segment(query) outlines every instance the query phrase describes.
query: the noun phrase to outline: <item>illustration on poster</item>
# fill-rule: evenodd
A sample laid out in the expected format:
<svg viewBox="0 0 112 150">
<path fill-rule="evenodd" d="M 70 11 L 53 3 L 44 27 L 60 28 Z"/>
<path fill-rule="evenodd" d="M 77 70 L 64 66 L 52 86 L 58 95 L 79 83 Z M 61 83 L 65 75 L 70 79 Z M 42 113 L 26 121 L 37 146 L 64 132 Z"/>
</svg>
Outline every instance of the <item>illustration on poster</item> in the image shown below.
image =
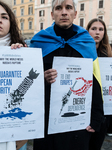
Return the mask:
<svg viewBox="0 0 112 150">
<path fill-rule="evenodd" d="M 40 73 L 36 73 L 36 70 L 34 73 L 33 69 L 34 68 L 32 68 L 29 73 L 29 76 L 26 76 L 25 78 L 15 91 L 11 93 L 9 92 L 7 93 L 9 93 L 7 97 L 5 102 L 4 107 L 7 111 L 7 113 L 2 112 L 4 111 L 0 112 L 0 118 L 4 118 L 5 116 L 5 118 L 9 117 L 15 119 L 13 118 L 19 117 L 17 118 L 21 119 L 27 115 L 29 114 L 30 115 L 33 113 L 29 112 L 31 113 L 22 111 L 21 110 L 19 107 L 23 104 L 21 104 L 23 99 L 25 98 L 23 97 L 28 90 L 31 86 L 33 84 L 33 80 L 37 78 L 39 74 Z M 10 85 L 12 85 L 12 82 L 10 82 Z M 5 87 L 0 87 L 3 88 L 7 88 Z M 17 77 L 16 75 L 15 77 Z"/>
<path fill-rule="evenodd" d="M 76 78 L 76 80 L 72 87 L 69 88 L 71 89 L 67 92 L 68 93 L 64 95 L 62 99 L 62 106 L 60 111 L 60 115 L 61 113 L 63 109 L 63 108 L 68 101 L 70 97 L 70 96 L 72 93 L 79 96 L 85 96 L 85 95 L 90 87 L 92 86 L 92 80 L 90 80 L 86 81 L 83 77 L 78 77 L 80 78 Z M 78 81 L 79 80 L 80 80 L 84 81 L 84 85 L 79 89 L 78 90 L 74 90 L 74 88 L 76 84 Z M 79 99 L 81 98 L 77 98 L 75 101 L 75 97 L 73 100 L 73 105 L 74 105 L 74 102 L 75 104 L 77 100 L 77 102 L 78 104 L 80 100 L 80 103 L 85 103 L 85 98 Z M 70 106 L 68 107 L 68 111 L 73 110 L 75 109 L 80 110 L 80 109 L 79 105 L 77 109 L 75 106 Z M 73 113 L 69 113 L 69 117 L 70 116 L 74 115 Z M 85 109 L 83 105 L 83 109 L 81 106 L 81 110 L 84 110 Z M 74 114 L 76 115 L 78 114 Z"/>
</svg>

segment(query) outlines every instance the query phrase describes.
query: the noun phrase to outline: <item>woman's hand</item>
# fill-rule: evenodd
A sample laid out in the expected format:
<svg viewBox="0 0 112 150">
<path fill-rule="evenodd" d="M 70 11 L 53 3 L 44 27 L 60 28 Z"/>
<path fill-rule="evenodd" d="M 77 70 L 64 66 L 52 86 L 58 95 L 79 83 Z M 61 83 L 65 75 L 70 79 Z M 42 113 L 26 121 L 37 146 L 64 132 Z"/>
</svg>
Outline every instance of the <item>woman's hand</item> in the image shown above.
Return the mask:
<svg viewBox="0 0 112 150">
<path fill-rule="evenodd" d="M 88 132 L 93 132 L 94 134 L 95 130 L 90 126 L 87 126 L 86 129 Z"/>
<path fill-rule="evenodd" d="M 12 44 L 11 47 L 11 49 L 16 49 L 22 47 L 23 47 L 23 44 L 17 43 L 16 44 Z M 24 47 L 28 47 L 27 46 L 25 43 Z"/>
<path fill-rule="evenodd" d="M 48 84 L 49 82 L 50 84 L 55 82 L 57 80 L 55 79 L 57 76 L 57 71 L 54 69 L 49 69 L 44 72 L 44 77 Z"/>
</svg>

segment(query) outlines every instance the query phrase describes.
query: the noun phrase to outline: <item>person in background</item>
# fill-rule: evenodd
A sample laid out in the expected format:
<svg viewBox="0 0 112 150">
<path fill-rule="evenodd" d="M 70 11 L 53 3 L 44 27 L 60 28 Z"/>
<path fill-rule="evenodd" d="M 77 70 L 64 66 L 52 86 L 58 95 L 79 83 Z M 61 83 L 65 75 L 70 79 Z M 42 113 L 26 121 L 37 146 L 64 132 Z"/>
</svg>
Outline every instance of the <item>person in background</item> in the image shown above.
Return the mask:
<svg viewBox="0 0 112 150">
<path fill-rule="evenodd" d="M 20 43 L 24 46 L 26 46 L 26 45 L 23 39 L 22 38 L 20 31 L 17 24 L 16 19 L 12 11 L 8 5 L 0 1 L 0 46 L 10 46 L 14 43 Z M 16 145 L 15 142 L 3 142 L 5 143 L 0 143 L 0 150 L 7 150 L 10 145 L 14 148 L 15 147 L 16 149 Z M 24 147 L 23 147 L 18 150 L 26 150 L 27 143 L 26 145 L 25 142 L 26 144 L 26 140 L 24 141 L 20 141 L 18 142 L 22 142 L 21 146 L 24 145 Z M 17 146 L 18 148 L 20 147 L 17 142 Z M 12 150 L 14 149 L 9 149 Z"/>
<path fill-rule="evenodd" d="M 76 0 L 52 0 L 52 10 L 51 15 L 54 21 L 55 21 L 51 26 L 46 29 L 39 32 L 32 38 L 30 47 L 41 48 L 42 48 L 44 67 L 45 73 L 44 71 L 45 85 L 45 138 L 41 139 L 35 139 L 34 141 L 34 145 L 33 149 L 36 150 L 73 150 L 71 149 L 80 150 L 88 150 L 90 137 L 92 132 L 99 131 L 100 129 L 101 124 L 104 118 L 103 115 L 103 103 L 101 91 L 100 77 L 100 75 L 98 81 L 96 77 L 99 73 L 98 61 L 97 56 L 96 50 L 95 43 L 93 39 L 85 29 L 81 27 L 74 24 L 73 25 L 73 20 L 75 19 L 77 14 L 76 7 Z M 52 66 L 54 56 L 74 57 L 89 58 L 93 58 L 93 65 L 95 72 L 93 72 L 93 92 L 92 99 L 91 120 L 90 125 L 87 126 L 86 129 L 82 130 L 63 133 L 54 134 L 50 135 L 47 134 L 48 128 L 49 111 L 50 95 L 51 84 L 55 82 L 58 74 L 56 70 Z"/>
<path fill-rule="evenodd" d="M 96 18 L 92 19 L 88 24 L 86 29 L 87 29 L 89 33 L 93 38 L 95 40 L 96 46 L 98 57 L 112 57 L 112 53 L 108 38 L 106 26 L 103 20 Z M 92 135 L 90 141 L 90 145 L 89 150 L 100 150 L 106 134 L 108 126 L 109 126 L 110 117 L 109 115 L 105 115 L 105 119 L 103 123 L 101 125 L 100 131 L 98 132 L 92 133 Z"/>
</svg>

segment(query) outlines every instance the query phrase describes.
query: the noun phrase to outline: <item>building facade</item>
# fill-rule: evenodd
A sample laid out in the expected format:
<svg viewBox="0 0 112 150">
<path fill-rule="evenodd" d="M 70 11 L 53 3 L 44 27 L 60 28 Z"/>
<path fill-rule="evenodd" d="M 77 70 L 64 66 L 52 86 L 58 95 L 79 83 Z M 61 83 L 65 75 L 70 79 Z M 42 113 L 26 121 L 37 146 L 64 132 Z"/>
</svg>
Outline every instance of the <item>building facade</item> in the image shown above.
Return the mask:
<svg viewBox="0 0 112 150">
<path fill-rule="evenodd" d="M 34 24 L 35 33 L 39 32 L 41 29 L 44 29 L 52 24 L 51 11 L 51 0 L 35 0 L 35 26 Z"/>
<path fill-rule="evenodd" d="M 33 37 L 34 33 L 34 12 L 35 14 L 34 9 L 34 0 L 12 0 L 12 8 L 14 13 L 17 18 L 19 27 L 20 29 L 24 39 L 31 39 Z"/>
<path fill-rule="evenodd" d="M 5 3 L 11 8 L 12 8 L 12 0 L 0 0 L 1 1 Z"/>
<path fill-rule="evenodd" d="M 78 0 L 77 7 L 77 16 L 75 20 L 74 21 L 75 24 L 78 25 L 82 26 L 82 27 L 86 28 L 87 25 L 90 20 L 94 18 L 100 18 L 104 21 L 105 21 L 107 28 L 109 39 L 110 43 L 112 43 L 112 0 Z M 52 0 L 35 0 L 35 26 L 34 24 L 35 33 L 36 33 L 42 29 L 44 29 L 51 25 L 53 22 L 52 18 L 51 17 L 51 4 Z"/>
<path fill-rule="evenodd" d="M 78 0 L 77 9 L 77 17 L 74 21 L 74 23 L 83 27 L 86 28 L 87 25 L 90 20 L 94 18 L 98 18 L 102 19 L 105 23 L 107 28 L 109 38 L 109 42 L 112 43 L 112 0 Z"/>
</svg>

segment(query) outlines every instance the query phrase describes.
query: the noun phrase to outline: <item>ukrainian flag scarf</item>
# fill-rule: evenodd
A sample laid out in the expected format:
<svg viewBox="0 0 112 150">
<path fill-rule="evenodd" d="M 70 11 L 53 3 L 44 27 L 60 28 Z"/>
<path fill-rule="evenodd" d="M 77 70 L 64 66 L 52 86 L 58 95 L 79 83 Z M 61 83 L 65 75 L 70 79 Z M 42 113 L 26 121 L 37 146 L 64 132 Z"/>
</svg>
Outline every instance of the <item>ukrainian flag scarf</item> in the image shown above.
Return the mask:
<svg viewBox="0 0 112 150">
<path fill-rule="evenodd" d="M 69 39 L 70 40 L 65 41 L 61 36 L 57 36 L 54 30 L 54 23 L 53 25 L 44 30 L 42 30 L 35 35 L 32 39 L 31 42 L 30 47 L 41 48 L 42 48 L 42 51 L 43 57 L 54 51 L 59 48 L 64 48 L 65 44 L 66 43 L 76 50 L 85 58 L 92 58 L 93 60 L 93 73 L 95 77 L 101 86 L 101 80 L 99 66 L 97 55 L 95 42 L 91 36 L 89 35 L 88 31 L 81 27 L 73 24 L 73 31 L 78 33 Z"/>
</svg>

